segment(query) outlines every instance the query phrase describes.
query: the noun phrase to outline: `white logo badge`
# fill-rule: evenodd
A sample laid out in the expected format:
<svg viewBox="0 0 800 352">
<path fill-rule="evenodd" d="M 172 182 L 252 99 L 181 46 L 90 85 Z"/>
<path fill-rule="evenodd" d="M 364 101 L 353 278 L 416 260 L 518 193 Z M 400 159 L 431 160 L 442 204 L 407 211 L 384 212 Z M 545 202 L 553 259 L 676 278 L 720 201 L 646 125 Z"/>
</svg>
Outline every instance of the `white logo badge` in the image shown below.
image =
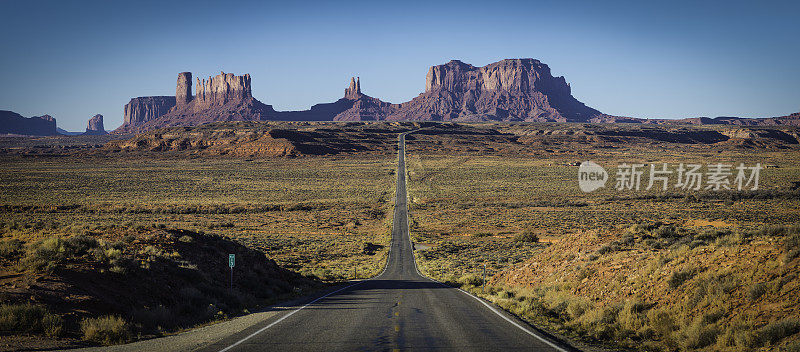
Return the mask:
<svg viewBox="0 0 800 352">
<path fill-rule="evenodd" d="M 604 168 L 594 162 L 586 161 L 580 164 L 578 172 L 580 189 L 584 192 L 591 192 L 603 187 L 608 179 L 608 174 Z"/>
</svg>

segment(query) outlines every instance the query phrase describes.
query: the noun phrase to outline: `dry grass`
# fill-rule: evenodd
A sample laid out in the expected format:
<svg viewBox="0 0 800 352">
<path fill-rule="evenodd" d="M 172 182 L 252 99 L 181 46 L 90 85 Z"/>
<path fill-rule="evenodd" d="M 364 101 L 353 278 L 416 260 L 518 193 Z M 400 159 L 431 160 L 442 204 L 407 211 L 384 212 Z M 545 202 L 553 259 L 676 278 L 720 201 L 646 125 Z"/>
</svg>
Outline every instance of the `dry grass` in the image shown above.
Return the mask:
<svg viewBox="0 0 800 352">
<path fill-rule="evenodd" d="M 797 226 L 800 221 L 800 199 L 790 187 L 800 174 L 800 155 L 791 150 L 716 148 L 707 146 L 664 143 L 647 145 L 623 144 L 606 150 L 554 138 L 545 142 L 553 144 L 533 148 L 517 145 L 508 146 L 485 139 L 458 139 L 459 156 L 434 146 L 450 146 L 443 136 L 420 136 L 408 144 L 410 209 L 412 213 L 412 237 L 432 247 L 417 254 L 423 273 L 483 296 L 526 320 L 575 339 L 613 347 L 659 350 L 728 350 L 785 348 L 798 338 L 790 315 L 800 307 L 800 288 L 795 281 L 799 273 Z M 586 195 L 577 188 L 577 167 L 567 164 L 590 159 L 604 166 L 636 162 L 645 163 L 716 162 L 775 165 L 762 171 L 760 192 L 618 192 L 608 187 Z M 492 279 L 484 292 L 481 288 L 484 262 Z M 526 233 L 536 235 L 538 243 L 516 241 Z M 615 170 L 607 167 L 612 178 Z"/>
</svg>

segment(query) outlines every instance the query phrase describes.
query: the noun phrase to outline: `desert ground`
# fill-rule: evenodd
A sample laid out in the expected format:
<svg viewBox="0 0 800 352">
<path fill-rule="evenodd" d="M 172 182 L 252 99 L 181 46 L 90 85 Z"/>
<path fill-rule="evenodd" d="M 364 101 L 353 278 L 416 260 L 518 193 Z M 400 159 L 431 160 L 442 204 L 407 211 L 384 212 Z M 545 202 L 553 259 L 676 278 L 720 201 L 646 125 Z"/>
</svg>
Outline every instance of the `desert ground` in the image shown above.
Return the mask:
<svg viewBox="0 0 800 352">
<path fill-rule="evenodd" d="M 279 301 L 310 294 L 329 285 L 380 273 L 387 257 L 395 183 L 396 139 L 400 132 L 419 130 L 407 137 L 409 212 L 418 265 L 425 275 L 479 295 L 540 328 L 588 349 L 707 350 L 799 350 L 800 338 L 798 267 L 800 263 L 800 154 L 798 127 L 670 126 L 536 123 L 224 123 L 167 129 L 130 136 L 0 138 L 0 290 L 3 339 L 0 349 L 55 348 L 110 344 L 168 334 L 244 314 Z M 759 190 L 615 190 L 613 179 L 617 164 L 762 164 Z M 612 179 L 596 192 L 584 193 L 578 187 L 578 163 L 591 160 L 605 167 Z M 229 287 L 228 253 L 237 253 L 233 288 Z"/>
</svg>

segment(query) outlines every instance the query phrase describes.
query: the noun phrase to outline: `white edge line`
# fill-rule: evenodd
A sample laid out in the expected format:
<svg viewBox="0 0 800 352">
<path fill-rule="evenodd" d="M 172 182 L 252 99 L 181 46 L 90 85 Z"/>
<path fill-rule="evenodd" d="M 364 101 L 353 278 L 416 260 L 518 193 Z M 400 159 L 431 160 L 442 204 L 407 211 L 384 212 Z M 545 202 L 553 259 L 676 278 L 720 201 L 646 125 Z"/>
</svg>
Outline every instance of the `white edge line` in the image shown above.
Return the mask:
<svg viewBox="0 0 800 352">
<path fill-rule="evenodd" d="M 322 299 L 337 293 L 344 290 L 360 284 L 366 281 L 361 281 L 351 285 L 341 288 L 335 291 L 329 293 L 317 298 L 301 307 L 296 309 L 277 320 L 238 341 L 231 345 L 219 351 L 220 352 L 224 352 L 229 350 L 266 330 L 292 315 L 297 312 Z"/>
<path fill-rule="evenodd" d="M 553 348 L 559 351 L 564 352 L 568 352 L 557 345 L 536 333 L 521 325 L 509 318 L 497 309 L 482 299 L 467 292 L 459 288 L 454 288 L 473 298 L 478 301 L 499 316 L 513 325 L 517 327 L 525 332 L 530 335 L 538 339 Z M 451 287 L 446 285 L 442 283 L 444 286 Z"/>
<path fill-rule="evenodd" d="M 429 280 L 440 284 L 446 287 L 455 289 L 476 300 L 485 306 L 491 311 L 513 325 L 558 351 L 563 352 L 567 352 L 567 351 L 545 338 L 525 327 L 521 325 L 509 318 L 496 308 L 492 306 L 484 300 L 468 292 L 458 288 L 447 285 L 439 281 L 424 275 L 419 271 L 413 249 L 413 242 L 411 239 L 410 219 L 407 215 L 409 242 L 411 242 L 412 248 L 412 255 L 414 259 L 414 265 L 417 272 L 420 276 Z M 406 195 L 408 199 L 407 178 L 404 175 L 404 179 L 406 186 Z M 404 162 L 405 160 L 405 139 L 403 138 L 404 146 L 403 150 L 404 154 Z"/>
</svg>

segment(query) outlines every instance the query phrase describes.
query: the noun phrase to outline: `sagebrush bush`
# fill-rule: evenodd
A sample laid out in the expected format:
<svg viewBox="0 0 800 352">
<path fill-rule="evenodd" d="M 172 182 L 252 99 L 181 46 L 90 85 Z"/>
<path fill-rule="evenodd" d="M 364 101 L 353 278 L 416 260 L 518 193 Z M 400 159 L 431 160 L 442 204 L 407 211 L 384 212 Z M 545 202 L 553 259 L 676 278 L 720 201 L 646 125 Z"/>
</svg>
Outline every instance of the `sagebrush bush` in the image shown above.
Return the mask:
<svg viewBox="0 0 800 352">
<path fill-rule="evenodd" d="M 117 316 L 104 316 L 97 318 L 90 318 L 84 319 L 81 323 L 81 330 L 83 334 L 83 339 L 105 345 L 127 342 L 131 337 L 130 325 L 123 319 Z"/>
<path fill-rule="evenodd" d="M 28 304 L 2 304 L 0 307 L 0 331 L 27 332 L 40 332 L 42 329 L 42 319 L 47 312 L 45 308 L 41 306 Z"/>
<path fill-rule="evenodd" d="M 691 279 L 695 274 L 695 270 L 691 268 L 687 268 L 673 272 L 670 277 L 668 281 L 669 287 L 674 289 L 679 287 L 685 282 Z"/>
<path fill-rule="evenodd" d="M 788 263 L 796 258 L 800 257 L 800 235 L 794 235 L 787 238 L 784 243 L 784 250 L 785 252 L 783 262 Z"/>
<path fill-rule="evenodd" d="M 763 283 L 757 283 L 752 286 L 748 291 L 748 296 L 751 301 L 755 301 L 757 300 L 763 295 L 767 292 L 767 288 L 765 284 Z"/>
<path fill-rule="evenodd" d="M 535 243 L 539 241 L 539 240 L 538 236 L 532 231 L 530 230 L 526 230 L 521 233 L 516 234 L 513 238 L 515 242 L 520 242 Z"/>
<path fill-rule="evenodd" d="M 644 331 L 648 324 L 647 317 L 645 312 L 648 307 L 648 305 L 637 300 L 627 300 L 619 311 L 617 319 L 622 329 L 629 333 L 638 334 Z"/>
<path fill-rule="evenodd" d="M 0 241 L 0 257 L 7 257 L 9 258 L 17 255 L 21 253 L 23 248 L 24 243 L 22 241 L 15 239 L 11 239 L 5 240 Z"/>
<path fill-rule="evenodd" d="M 473 274 L 468 274 L 459 278 L 458 282 L 462 284 L 463 285 L 482 286 L 483 284 L 483 280 L 482 276 L 480 276 Z"/>
<path fill-rule="evenodd" d="M 800 234 L 800 224 L 788 225 L 783 225 L 769 224 L 761 227 L 757 232 L 757 234 L 767 236 L 782 236 Z"/>
<path fill-rule="evenodd" d="M 719 334 L 719 329 L 714 326 L 707 323 L 701 316 L 693 320 L 692 323 L 685 327 L 681 332 L 683 339 L 681 340 L 683 345 L 686 349 L 697 349 L 709 346 L 715 343 Z"/>
<path fill-rule="evenodd" d="M 661 336 L 665 338 L 669 337 L 672 333 L 678 329 L 677 320 L 676 318 L 677 314 L 665 309 L 652 309 L 647 312 L 647 317 L 650 327 Z"/>
<path fill-rule="evenodd" d="M 800 332 L 800 320 L 790 318 L 784 320 L 772 322 L 761 328 L 756 331 L 754 341 L 756 345 L 750 347 L 759 347 L 769 343 L 774 345 L 784 338 Z"/>
<path fill-rule="evenodd" d="M 41 321 L 42 329 L 46 336 L 53 337 L 57 337 L 62 335 L 64 328 L 64 322 L 60 315 L 52 314 L 48 313 L 43 316 Z"/>
<path fill-rule="evenodd" d="M 576 321 L 581 330 L 588 335 L 598 340 L 603 340 L 614 339 L 617 335 L 619 331 L 619 327 L 617 320 L 618 310 L 613 307 L 597 307 L 586 312 L 579 318 Z"/>
</svg>

